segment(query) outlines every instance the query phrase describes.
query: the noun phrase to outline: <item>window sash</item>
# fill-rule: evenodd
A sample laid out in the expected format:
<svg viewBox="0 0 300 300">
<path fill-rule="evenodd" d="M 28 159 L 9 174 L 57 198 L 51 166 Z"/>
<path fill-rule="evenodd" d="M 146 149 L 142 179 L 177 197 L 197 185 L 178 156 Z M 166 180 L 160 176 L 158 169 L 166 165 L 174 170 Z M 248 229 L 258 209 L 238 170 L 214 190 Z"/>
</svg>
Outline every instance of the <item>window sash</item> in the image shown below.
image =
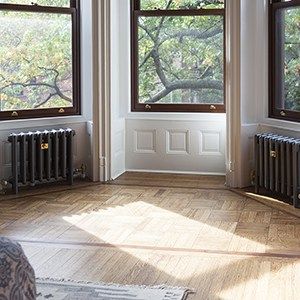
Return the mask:
<svg viewBox="0 0 300 300">
<path fill-rule="evenodd" d="M 132 9 L 135 11 L 168 11 L 168 10 L 160 8 L 156 10 L 154 9 L 149 10 L 141 9 L 141 1 L 143 0 L 131 0 L 132 2 Z M 189 8 L 183 9 L 169 9 L 172 11 L 191 11 L 208 10 L 213 10 L 213 9 L 203 7 L 205 8 L 199 9 L 187 9 Z M 216 8 L 216 10 L 225 10 L 226 4 L 226 0 L 225 0 L 223 8 Z"/>
<path fill-rule="evenodd" d="M 33 12 L 32 8 L 55 8 L 64 9 L 75 8 L 79 8 L 79 0 L 69 0 L 70 4 L 68 7 L 64 6 L 47 6 L 30 4 L 26 4 L 2 3 L 0 1 L 0 6 L 6 7 L 10 10 L 14 10 L 19 8 L 20 6 L 23 11 L 25 7 L 31 12 Z"/>
<path fill-rule="evenodd" d="M 54 117 L 77 115 L 80 115 L 81 111 L 81 91 L 80 86 L 81 82 L 80 69 L 80 5 L 79 0 L 71 0 L 70 7 L 60 7 L 48 6 L 30 5 L 8 4 L 0 4 L 0 11 L 6 10 L 7 11 L 27 12 L 40 13 L 49 13 L 70 15 L 72 19 L 72 75 L 73 101 L 72 106 L 60 108 L 50 108 L 9 111 L 0 111 L 0 121 L 5 120 L 26 119 L 31 118 Z"/>
<path fill-rule="evenodd" d="M 300 122 L 300 111 L 291 110 L 279 108 L 278 109 L 277 104 L 278 94 L 283 88 L 279 82 L 282 79 L 278 76 L 280 69 L 276 61 L 278 58 L 278 54 L 276 50 L 276 43 L 277 39 L 276 34 L 276 16 L 277 12 L 283 9 L 296 7 L 300 7 L 300 0 L 292 0 L 287 2 L 280 0 L 274 0 L 269 6 L 269 114 L 268 114 L 270 118 L 281 119 L 283 120 Z"/>
<path fill-rule="evenodd" d="M 174 9 L 170 10 L 140 10 L 140 1 L 131 0 L 131 111 L 142 112 L 196 112 L 203 112 L 226 113 L 226 88 L 225 84 L 226 80 L 226 31 L 225 8 L 213 9 L 190 9 L 178 10 Z M 224 30 L 223 37 L 223 42 L 224 46 L 223 53 L 223 68 L 224 80 L 223 84 L 224 88 L 224 100 L 223 104 L 160 104 L 154 103 L 144 104 L 139 102 L 139 88 L 138 79 L 139 75 L 138 64 L 138 20 L 141 17 L 162 17 L 165 16 L 223 16 L 223 26 Z"/>
</svg>

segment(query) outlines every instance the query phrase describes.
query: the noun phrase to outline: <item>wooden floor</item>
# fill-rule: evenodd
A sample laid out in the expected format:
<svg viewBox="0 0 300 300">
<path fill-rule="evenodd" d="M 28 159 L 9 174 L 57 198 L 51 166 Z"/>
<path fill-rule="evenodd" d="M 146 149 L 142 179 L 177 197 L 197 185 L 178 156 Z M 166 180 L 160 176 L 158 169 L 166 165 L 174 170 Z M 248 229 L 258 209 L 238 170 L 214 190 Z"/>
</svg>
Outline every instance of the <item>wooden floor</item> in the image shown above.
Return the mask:
<svg viewBox="0 0 300 300">
<path fill-rule="evenodd" d="M 96 185 L 41 195 L 30 196 L 18 199 L 8 199 L 0 202 L 0 235 L 10 237 L 20 241 L 35 270 L 38 277 L 47 277 L 91 281 L 100 281 L 127 284 L 159 285 L 163 284 L 188 287 L 197 292 L 188 299 L 299 299 L 300 291 L 300 219 L 225 189 L 220 177 L 214 178 L 202 177 L 207 188 L 202 187 L 201 178 L 194 176 L 157 175 L 128 173 L 116 181 L 116 185 Z"/>
<path fill-rule="evenodd" d="M 194 175 L 174 174 L 154 173 L 132 172 L 126 172 L 114 181 L 113 184 L 125 185 L 142 186 L 174 187 L 193 188 L 216 189 L 225 189 L 225 176 L 204 176 Z"/>
</svg>

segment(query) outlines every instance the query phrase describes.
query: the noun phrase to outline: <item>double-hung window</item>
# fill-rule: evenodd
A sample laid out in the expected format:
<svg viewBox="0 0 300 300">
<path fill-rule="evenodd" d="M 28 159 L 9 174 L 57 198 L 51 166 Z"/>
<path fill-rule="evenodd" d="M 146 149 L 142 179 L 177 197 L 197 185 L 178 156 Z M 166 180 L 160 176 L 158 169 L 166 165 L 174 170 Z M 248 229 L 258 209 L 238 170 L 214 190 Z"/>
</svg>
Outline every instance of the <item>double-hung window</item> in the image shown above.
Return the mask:
<svg viewBox="0 0 300 300">
<path fill-rule="evenodd" d="M 80 29 L 80 15 L 79 0 L 36 0 L 33 4 L 32 0 L 0 0 L 0 120 L 76 115 L 80 113 L 80 39 L 79 35 Z"/>
<path fill-rule="evenodd" d="M 300 121 L 300 0 L 292 0 L 288 1 L 280 0 L 272 0 L 270 4 L 270 52 L 270 84 L 269 93 L 270 97 L 269 102 L 269 117 L 293 121 Z"/>
<path fill-rule="evenodd" d="M 225 0 L 132 0 L 132 28 L 131 32 L 132 42 L 132 111 L 175 112 L 225 112 L 224 70 L 225 66 Z"/>
</svg>

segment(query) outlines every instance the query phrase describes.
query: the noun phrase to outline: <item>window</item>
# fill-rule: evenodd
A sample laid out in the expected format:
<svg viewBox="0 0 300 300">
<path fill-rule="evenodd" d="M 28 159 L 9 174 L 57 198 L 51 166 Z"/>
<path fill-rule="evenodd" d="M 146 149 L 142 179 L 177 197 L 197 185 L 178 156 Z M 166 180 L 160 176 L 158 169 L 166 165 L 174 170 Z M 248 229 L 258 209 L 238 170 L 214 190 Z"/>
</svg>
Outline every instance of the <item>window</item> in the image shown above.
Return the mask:
<svg viewBox="0 0 300 300">
<path fill-rule="evenodd" d="M 0 0 L 0 120 L 75 115 L 80 113 L 80 63 L 79 34 L 80 30 L 79 19 L 79 0 L 37 0 L 35 4 L 30 0 Z"/>
<path fill-rule="evenodd" d="M 132 111 L 175 112 L 225 112 L 224 68 L 225 64 L 225 0 L 132 0 Z"/>
<path fill-rule="evenodd" d="M 300 121 L 300 0 L 295 0 L 287 1 L 273 0 L 270 6 L 270 92 L 270 100 L 269 117 L 293 121 Z"/>
</svg>

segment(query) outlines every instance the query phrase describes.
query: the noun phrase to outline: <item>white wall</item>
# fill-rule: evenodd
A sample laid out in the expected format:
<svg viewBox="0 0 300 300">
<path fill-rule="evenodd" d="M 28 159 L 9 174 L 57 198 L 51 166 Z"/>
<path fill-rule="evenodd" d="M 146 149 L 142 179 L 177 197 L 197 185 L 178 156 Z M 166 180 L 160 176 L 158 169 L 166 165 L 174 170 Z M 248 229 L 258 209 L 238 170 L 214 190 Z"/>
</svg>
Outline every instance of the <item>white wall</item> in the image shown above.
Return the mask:
<svg viewBox="0 0 300 300">
<path fill-rule="evenodd" d="M 247 0 L 242 0 L 240 16 L 241 24 L 240 32 L 241 38 L 240 37 L 241 65 L 240 79 L 241 81 L 241 126 L 240 149 L 241 153 L 240 158 L 240 165 L 239 167 L 241 174 L 238 186 L 239 187 L 247 186 L 251 184 L 251 174 L 254 167 L 253 152 L 254 154 L 254 136 L 257 131 L 259 117 L 257 113 L 259 105 L 258 99 L 260 96 L 257 89 L 257 74 L 259 68 L 257 58 L 257 47 L 259 42 L 257 38 L 257 22 L 258 20 L 256 0 L 251 1 Z"/>
<path fill-rule="evenodd" d="M 91 17 L 92 13 L 91 0 L 83 0 L 81 6 L 82 18 L 81 22 L 82 42 L 81 53 L 82 57 L 81 61 L 82 75 L 82 116 L 77 116 L 50 118 L 24 120 L 4 121 L 0 121 L 0 179 L 8 179 L 11 175 L 11 161 L 10 146 L 7 142 L 8 135 L 13 132 L 17 133 L 38 130 L 66 128 L 73 128 L 76 132 L 76 136 L 74 140 L 74 157 L 75 167 L 80 167 L 82 163 L 88 165 L 88 173 L 91 173 L 91 131 L 93 90 L 92 79 L 92 24 Z"/>
<path fill-rule="evenodd" d="M 110 47 L 111 51 L 111 76 L 110 80 L 111 84 L 111 135 L 111 177 L 115 178 L 125 172 L 125 118 L 127 110 L 127 104 L 130 98 L 130 85 L 129 76 L 127 72 L 130 64 L 130 48 L 128 48 L 128 42 L 129 30 L 128 23 L 130 19 L 126 1 L 112 0 L 110 5 L 111 13 L 111 43 Z"/>
</svg>

